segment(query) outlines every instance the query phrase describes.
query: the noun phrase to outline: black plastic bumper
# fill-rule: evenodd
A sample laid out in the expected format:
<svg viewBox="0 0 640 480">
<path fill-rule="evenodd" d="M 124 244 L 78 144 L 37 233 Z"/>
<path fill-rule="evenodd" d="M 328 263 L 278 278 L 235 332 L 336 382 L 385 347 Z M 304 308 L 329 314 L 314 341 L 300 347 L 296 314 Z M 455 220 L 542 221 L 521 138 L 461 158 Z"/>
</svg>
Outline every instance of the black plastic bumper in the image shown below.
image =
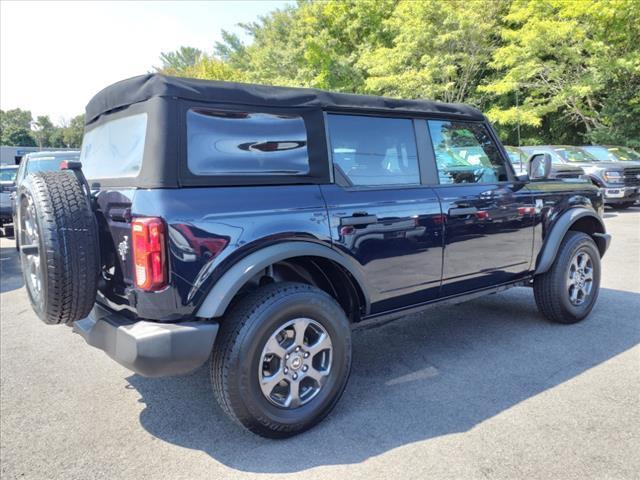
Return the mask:
<svg viewBox="0 0 640 480">
<path fill-rule="evenodd" d="M 116 313 L 96 304 L 88 317 L 74 323 L 74 331 L 80 334 L 88 344 L 104 351 L 114 360 L 131 370 L 143 376 L 154 377 L 186 373 L 199 367 L 206 361 L 212 350 L 219 326 L 217 322 L 209 321 L 200 321 L 177 323 L 163 323 L 144 321 L 132 321 Z"/>
</svg>

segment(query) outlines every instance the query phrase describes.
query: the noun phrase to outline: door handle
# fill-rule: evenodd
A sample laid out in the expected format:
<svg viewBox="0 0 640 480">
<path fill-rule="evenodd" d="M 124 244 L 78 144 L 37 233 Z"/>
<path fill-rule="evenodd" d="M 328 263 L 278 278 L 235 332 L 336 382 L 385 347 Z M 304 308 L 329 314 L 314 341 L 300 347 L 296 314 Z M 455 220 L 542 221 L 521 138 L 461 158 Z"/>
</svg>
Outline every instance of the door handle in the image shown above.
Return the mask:
<svg viewBox="0 0 640 480">
<path fill-rule="evenodd" d="M 354 214 L 353 216 L 343 217 L 340 218 L 340 226 L 362 226 L 377 223 L 378 219 L 376 215 L 360 214 Z"/>
<path fill-rule="evenodd" d="M 449 216 L 465 216 L 477 214 L 478 210 L 476 207 L 463 207 L 461 208 L 450 208 L 449 211 Z"/>
</svg>

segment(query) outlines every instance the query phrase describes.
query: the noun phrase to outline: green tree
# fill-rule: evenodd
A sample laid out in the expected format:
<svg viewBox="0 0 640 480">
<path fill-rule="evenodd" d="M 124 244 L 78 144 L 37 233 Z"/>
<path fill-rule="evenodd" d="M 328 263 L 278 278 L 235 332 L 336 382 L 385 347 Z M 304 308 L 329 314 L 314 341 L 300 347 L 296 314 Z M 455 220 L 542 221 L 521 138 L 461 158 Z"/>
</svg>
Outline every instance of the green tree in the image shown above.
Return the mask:
<svg viewBox="0 0 640 480">
<path fill-rule="evenodd" d="M 80 148 L 82 141 L 84 130 L 85 116 L 82 114 L 72 118 L 67 126 L 62 129 L 62 138 L 64 146 L 68 148 Z"/>
<path fill-rule="evenodd" d="M 202 57 L 202 51 L 194 47 L 182 46 L 175 51 L 161 53 L 160 58 L 162 65 L 161 67 L 154 67 L 157 71 L 161 71 L 168 74 L 179 75 L 186 69 L 196 64 Z"/>
<path fill-rule="evenodd" d="M 6 111 L 0 110 L 0 142 L 2 145 L 23 146 L 36 146 L 35 140 L 31 134 L 30 125 L 32 121 L 32 117 L 31 112 L 19 109 L 13 109 Z"/>
<path fill-rule="evenodd" d="M 398 3 L 392 15 L 383 23 L 383 29 L 392 39 L 389 46 L 381 45 L 365 53 L 359 63 L 368 72 L 364 88 L 371 93 L 409 98 L 426 98 L 448 102 L 462 102 L 480 104 L 477 87 L 490 70 L 488 64 L 499 41 L 496 32 L 500 17 L 507 7 L 504 1 L 488 1 L 477 0 L 457 1 L 426 0 L 418 2 L 407 1 Z"/>
<path fill-rule="evenodd" d="M 313 87 L 348 92 L 363 91 L 365 72 L 358 62 L 361 56 L 372 47 L 388 40 L 382 29 L 382 24 L 393 12 L 395 0 L 350 0 L 322 2 L 300 1 L 297 6 L 275 11 L 253 23 L 240 25 L 252 39 L 249 45 L 242 44 L 237 36 L 225 32 L 223 39 L 216 47 L 217 55 L 236 69 L 243 71 L 249 81 L 270 84 Z"/>
<path fill-rule="evenodd" d="M 618 86 L 629 92 L 628 87 L 615 82 L 617 76 L 638 75 L 638 46 L 633 44 L 632 31 L 635 27 L 637 44 L 637 26 L 640 22 L 639 5 L 635 0 L 595 0 L 588 2 L 577 2 L 562 0 L 514 0 L 503 20 L 504 26 L 501 31 L 502 45 L 493 52 L 491 65 L 497 71 L 481 89 L 500 97 L 488 111 L 488 117 L 502 126 L 520 124 L 531 127 L 542 127 L 546 117 L 560 113 L 564 122 L 575 126 L 588 138 L 613 128 L 614 116 L 606 117 L 608 99 L 620 98 Z M 554 139 L 547 126 L 540 134 Z M 513 100 L 516 93 L 522 101 L 518 106 Z M 638 99 L 637 91 L 630 97 Z M 637 112 L 630 115 L 638 120 Z M 628 114 L 630 107 L 623 107 Z"/>
<path fill-rule="evenodd" d="M 38 116 L 35 121 L 31 124 L 36 128 L 32 130 L 32 134 L 35 139 L 38 146 L 43 147 L 52 147 L 50 139 L 55 133 L 58 128 L 54 125 L 48 116 Z"/>
<path fill-rule="evenodd" d="M 236 34 L 224 31 L 212 54 L 193 55 L 181 50 L 164 55 L 162 72 L 178 75 L 282 85 L 315 87 L 329 90 L 470 103 L 484 110 L 507 141 L 529 143 L 581 143 L 590 141 L 634 145 L 640 143 L 640 49 L 639 45 L 640 1 L 636 0 L 342 0 L 313 1 L 299 0 L 296 4 L 274 11 L 252 23 L 239 25 L 251 40 L 244 44 Z"/>
</svg>

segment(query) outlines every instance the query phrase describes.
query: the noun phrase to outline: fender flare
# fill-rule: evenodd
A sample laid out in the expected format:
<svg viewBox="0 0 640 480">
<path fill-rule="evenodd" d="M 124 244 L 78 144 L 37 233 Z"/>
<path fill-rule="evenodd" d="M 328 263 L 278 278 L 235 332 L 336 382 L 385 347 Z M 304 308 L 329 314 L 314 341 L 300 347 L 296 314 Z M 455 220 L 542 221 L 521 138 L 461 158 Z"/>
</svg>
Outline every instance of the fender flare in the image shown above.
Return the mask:
<svg viewBox="0 0 640 480">
<path fill-rule="evenodd" d="M 598 231 L 591 234 L 593 236 L 602 257 L 608 248 L 611 236 L 607 233 L 603 221 L 594 211 L 584 208 L 573 208 L 563 214 L 558 218 L 544 241 L 544 245 L 537 258 L 535 274 L 539 274 L 544 273 L 549 270 L 555 259 L 562 241 L 572 225 L 580 219 L 587 217 L 591 217 L 596 220 L 599 227 Z"/>
<path fill-rule="evenodd" d="M 223 315 L 231 301 L 245 283 L 261 270 L 276 262 L 296 257 L 307 256 L 321 257 L 335 262 L 342 266 L 354 279 L 364 296 L 366 305 L 366 313 L 370 311 L 370 302 L 366 280 L 349 259 L 329 247 L 314 243 L 301 241 L 290 241 L 266 247 L 250 254 L 238 261 L 222 275 L 207 295 L 197 311 L 196 316 L 202 318 L 215 318 Z"/>
</svg>

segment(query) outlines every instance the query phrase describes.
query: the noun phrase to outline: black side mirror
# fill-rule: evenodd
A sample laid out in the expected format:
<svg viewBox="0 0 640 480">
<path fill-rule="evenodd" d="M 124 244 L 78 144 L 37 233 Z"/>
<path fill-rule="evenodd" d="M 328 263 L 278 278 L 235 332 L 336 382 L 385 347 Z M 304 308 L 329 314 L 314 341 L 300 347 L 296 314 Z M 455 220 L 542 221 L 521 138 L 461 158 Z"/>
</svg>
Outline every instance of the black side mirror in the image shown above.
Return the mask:
<svg viewBox="0 0 640 480">
<path fill-rule="evenodd" d="M 537 153 L 532 155 L 529 159 L 528 164 L 528 175 L 531 180 L 535 180 L 548 179 L 551 173 L 552 163 L 550 154 L 546 153 Z"/>
</svg>

